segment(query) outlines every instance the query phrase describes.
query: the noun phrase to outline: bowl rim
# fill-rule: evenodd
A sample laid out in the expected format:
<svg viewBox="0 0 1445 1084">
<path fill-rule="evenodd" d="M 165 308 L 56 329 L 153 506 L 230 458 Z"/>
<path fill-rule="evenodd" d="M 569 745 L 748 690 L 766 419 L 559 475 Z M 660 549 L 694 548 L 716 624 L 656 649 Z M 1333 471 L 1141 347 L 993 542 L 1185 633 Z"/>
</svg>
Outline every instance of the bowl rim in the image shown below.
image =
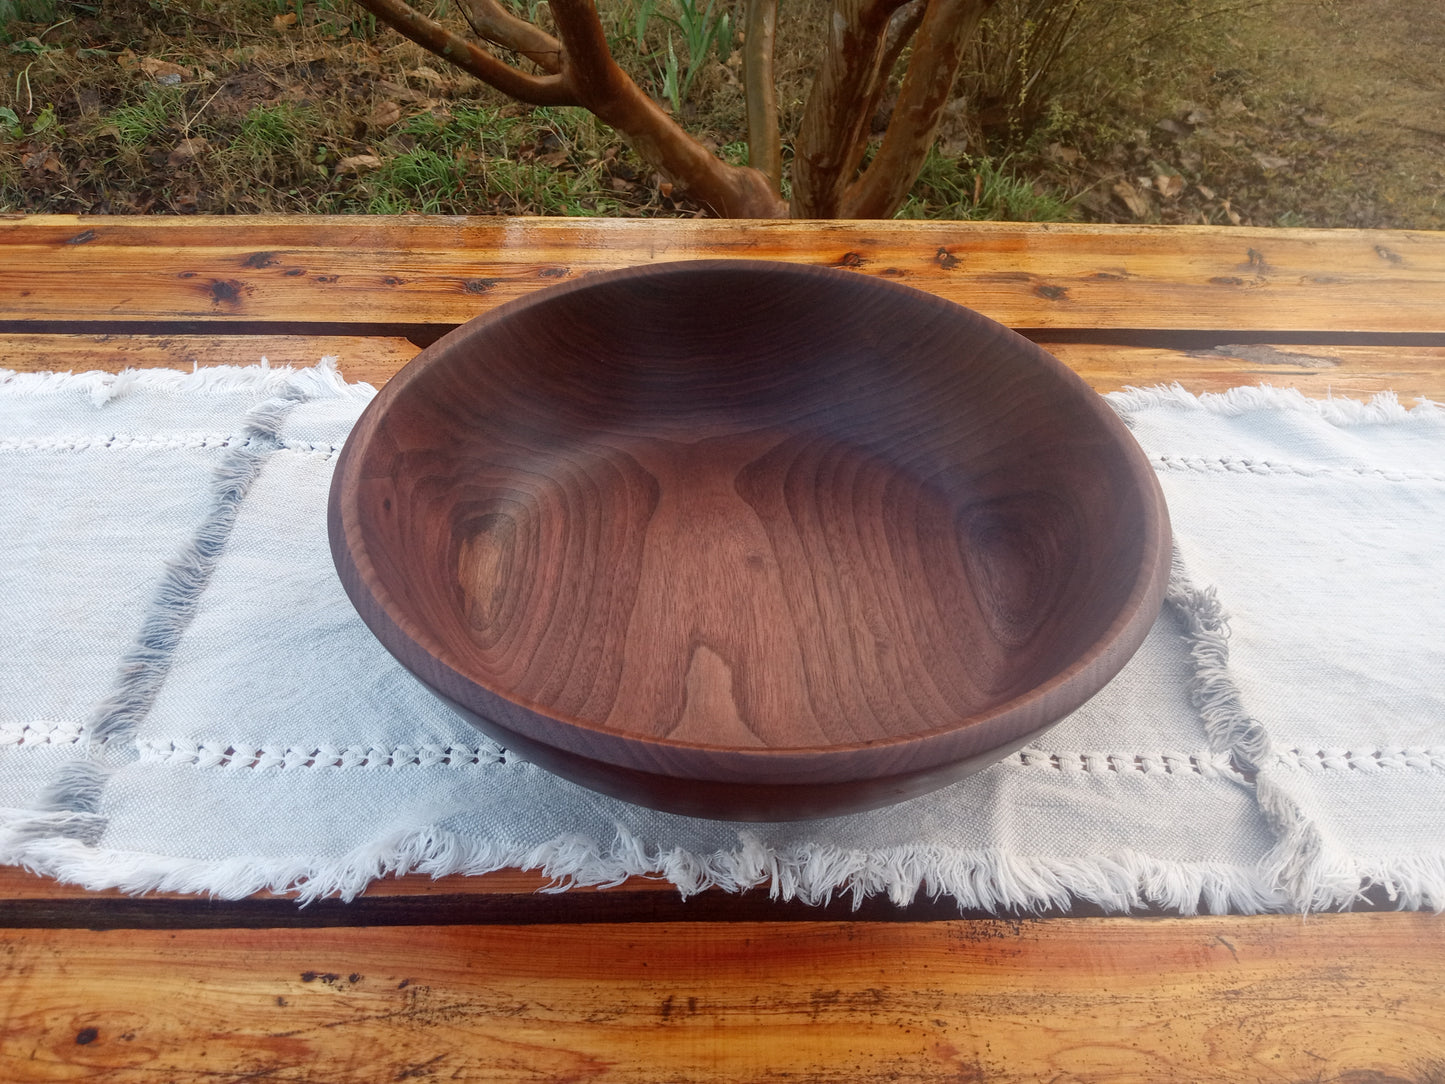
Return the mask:
<svg viewBox="0 0 1445 1084">
<path fill-rule="evenodd" d="M 1041 734 L 1087 701 L 1113 679 L 1143 643 L 1162 606 L 1172 564 L 1172 535 L 1167 506 L 1158 478 L 1124 422 L 1078 374 L 1034 342 L 976 310 L 921 289 L 866 273 L 823 265 L 751 258 L 680 259 L 586 273 L 508 301 L 454 328 L 424 349 L 387 382 L 362 412 L 338 457 L 328 501 L 328 527 L 334 564 L 353 606 L 382 645 L 415 677 L 450 701 L 455 694 L 437 689 L 434 679 L 450 677 L 450 683 L 479 691 L 517 710 L 496 721 L 530 740 L 621 767 L 637 767 L 637 750 L 651 750 L 659 763 L 692 753 L 705 754 L 712 770 L 723 757 L 741 767 L 737 778 L 762 766 L 790 765 L 812 781 L 872 778 L 863 764 L 877 756 L 910 749 L 909 761 L 929 766 L 998 746 L 1016 745 L 1020 736 Z M 452 345 L 563 296 L 627 280 L 724 269 L 728 271 L 800 276 L 841 282 L 867 278 L 871 290 L 892 291 L 920 303 L 991 326 L 1016 340 L 1041 368 L 1052 371 L 1122 448 L 1131 481 L 1143 502 L 1141 560 L 1131 586 L 1107 626 L 1066 666 L 1038 684 L 1005 701 L 930 730 L 829 745 L 745 747 L 681 740 L 612 728 L 523 700 L 469 675 L 426 629 L 415 627 L 377 578 L 362 535 L 352 475 L 355 464 L 364 460 L 386 410 Z M 425 674 L 404 655 L 407 649 L 423 652 L 430 664 Z M 830 761 L 849 765 L 842 776 L 826 771 Z M 732 779 L 734 772 L 708 773 L 697 778 Z"/>
</svg>

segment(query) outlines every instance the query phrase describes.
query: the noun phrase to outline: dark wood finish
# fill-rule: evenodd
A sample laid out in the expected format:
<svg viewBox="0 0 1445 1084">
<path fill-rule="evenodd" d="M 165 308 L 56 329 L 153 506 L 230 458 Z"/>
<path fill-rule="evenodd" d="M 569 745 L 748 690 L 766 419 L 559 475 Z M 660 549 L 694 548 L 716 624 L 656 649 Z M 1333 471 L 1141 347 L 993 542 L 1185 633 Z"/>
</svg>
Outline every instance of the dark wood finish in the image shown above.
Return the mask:
<svg viewBox="0 0 1445 1084">
<path fill-rule="evenodd" d="M 426 350 L 372 403 L 338 463 L 331 499 L 332 546 L 344 584 L 369 627 L 408 668 L 499 740 L 580 783 L 661 809 L 741 819 L 790 819 L 868 808 L 920 794 L 1006 754 L 1079 705 L 1121 669 L 1154 621 L 1168 573 L 1169 528 L 1158 483 L 1126 428 L 1081 380 L 1032 343 L 969 311 L 915 290 L 838 271 L 773 263 L 693 262 L 611 273 L 560 287 L 481 318 Z"/>
</svg>

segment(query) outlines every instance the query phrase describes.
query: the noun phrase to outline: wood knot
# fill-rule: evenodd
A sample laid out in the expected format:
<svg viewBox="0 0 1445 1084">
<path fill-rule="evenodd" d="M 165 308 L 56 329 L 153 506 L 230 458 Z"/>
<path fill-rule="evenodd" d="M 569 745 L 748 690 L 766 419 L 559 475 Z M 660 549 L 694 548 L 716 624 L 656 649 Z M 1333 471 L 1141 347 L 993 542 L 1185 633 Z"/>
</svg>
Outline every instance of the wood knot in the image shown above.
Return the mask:
<svg viewBox="0 0 1445 1084">
<path fill-rule="evenodd" d="M 210 286 L 210 294 L 214 304 L 232 306 L 240 304 L 242 292 L 247 289 L 245 284 L 236 280 L 214 280 Z"/>
</svg>

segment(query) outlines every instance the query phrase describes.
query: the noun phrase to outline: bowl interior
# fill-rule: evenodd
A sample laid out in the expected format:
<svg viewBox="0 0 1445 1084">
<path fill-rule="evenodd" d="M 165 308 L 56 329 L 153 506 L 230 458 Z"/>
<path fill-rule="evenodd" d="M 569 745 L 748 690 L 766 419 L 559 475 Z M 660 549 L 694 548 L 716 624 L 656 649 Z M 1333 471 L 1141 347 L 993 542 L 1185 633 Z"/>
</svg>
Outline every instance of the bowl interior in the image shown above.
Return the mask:
<svg viewBox="0 0 1445 1084">
<path fill-rule="evenodd" d="M 1128 436 L 1096 395 L 1034 345 L 965 309 L 861 276 L 781 266 L 707 264 L 683 271 L 604 277 L 499 311 L 438 342 L 385 390 L 355 465 L 360 536 L 378 593 L 396 626 L 477 689 L 547 717 L 601 732 L 712 748 L 798 750 L 898 741 L 962 726 L 1079 669 L 1138 598 L 1152 515 Z"/>
</svg>

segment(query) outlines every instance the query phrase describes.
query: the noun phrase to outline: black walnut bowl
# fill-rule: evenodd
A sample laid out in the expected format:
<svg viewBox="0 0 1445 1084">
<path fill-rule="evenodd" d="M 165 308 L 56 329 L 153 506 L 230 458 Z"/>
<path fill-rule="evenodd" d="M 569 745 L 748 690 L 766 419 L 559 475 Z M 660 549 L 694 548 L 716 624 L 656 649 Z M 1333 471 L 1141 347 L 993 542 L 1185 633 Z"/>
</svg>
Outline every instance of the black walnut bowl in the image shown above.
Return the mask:
<svg viewBox="0 0 1445 1084">
<path fill-rule="evenodd" d="M 781 820 L 859 811 L 920 795 L 1016 751 L 1101 689 L 1137 649 L 1160 608 L 1169 566 L 1170 526 L 1159 486 L 1139 446 L 1101 398 L 1041 348 L 981 315 L 923 292 L 853 272 L 752 260 L 667 263 L 585 277 L 502 306 L 436 341 L 389 382 L 363 414 L 339 459 L 328 504 L 331 547 L 343 586 L 372 632 L 422 682 L 499 743 L 584 786 L 660 809 L 713 818 Z"/>
</svg>

